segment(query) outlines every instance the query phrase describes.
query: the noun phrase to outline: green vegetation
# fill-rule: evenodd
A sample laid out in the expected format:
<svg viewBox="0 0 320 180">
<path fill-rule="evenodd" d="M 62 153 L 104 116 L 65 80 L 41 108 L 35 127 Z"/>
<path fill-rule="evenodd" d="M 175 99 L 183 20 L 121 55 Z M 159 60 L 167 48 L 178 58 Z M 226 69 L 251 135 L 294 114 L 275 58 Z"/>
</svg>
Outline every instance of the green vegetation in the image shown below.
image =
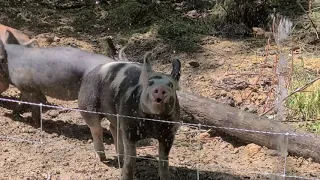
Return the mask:
<svg viewBox="0 0 320 180">
<path fill-rule="evenodd" d="M 320 133 L 320 82 L 318 81 L 303 91 L 295 94 L 288 98 L 287 102 L 287 106 L 291 111 L 291 115 L 299 119 L 306 120 L 311 122 L 304 123 L 305 128 L 312 131 Z M 303 86 L 315 78 L 316 78 L 315 74 L 309 71 L 303 67 L 303 63 L 294 67 L 295 71 L 293 77 L 292 87 L 290 89 L 291 93 L 295 89 Z"/>
<path fill-rule="evenodd" d="M 305 128 L 309 131 L 317 133 L 320 133 L 320 122 L 319 121 L 315 121 L 315 122 L 308 123 L 308 122 L 304 125 L 304 129 Z"/>
</svg>

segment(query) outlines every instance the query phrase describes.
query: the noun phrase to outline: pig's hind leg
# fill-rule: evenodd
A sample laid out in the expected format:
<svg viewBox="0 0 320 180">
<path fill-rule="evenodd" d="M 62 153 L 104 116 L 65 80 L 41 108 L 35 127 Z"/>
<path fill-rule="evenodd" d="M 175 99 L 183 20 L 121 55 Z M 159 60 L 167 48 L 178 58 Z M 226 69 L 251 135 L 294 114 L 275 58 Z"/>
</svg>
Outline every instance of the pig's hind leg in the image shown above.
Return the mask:
<svg viewBox="0 0 320 180">
<path fill-rule="evenodd" d="M 93 81 L 90 73 L 86 78 L 83 79 L 81 87 L 79 92 L 78 99 L 78 106 L 80 110 L 84 110 L 80 112 L 80 113 L 83 118 L 88 126 L 90 130 L 93 139 L 94 147 L 95 150 L 101 162 L 105 162 L 107 160 L 106 157 L 104 150 L 103 137 L 103 129 L 101 125 L 101 121 L 103 117 L 103 115 L 96 113 L 98 111 L 99 113 L 100 109 L 99 84 L 99 80 L 93 79 Z"/>
<path fill-rule="evenodd" d="M 89 128 L 93 139 L 94 147 L 95 150 L 101 162 L 103 162 L 107 161 L 106 156 L 104 151 L 103 136 L 103 129 L 101 125 L 101 121 L 102 119 L 101 115 L 87 112 L 80 112 L 81 115 L 84 119 Z"/>
</svg>

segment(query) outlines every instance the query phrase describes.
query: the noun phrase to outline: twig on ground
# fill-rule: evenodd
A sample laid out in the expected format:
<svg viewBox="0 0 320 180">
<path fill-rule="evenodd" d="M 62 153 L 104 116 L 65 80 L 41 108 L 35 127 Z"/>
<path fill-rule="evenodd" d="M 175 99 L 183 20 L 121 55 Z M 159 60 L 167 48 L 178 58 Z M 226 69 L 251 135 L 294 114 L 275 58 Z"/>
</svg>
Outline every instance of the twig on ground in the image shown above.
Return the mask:
<svg viewBox="0 0 320 180">
<path fill-rule="evenodd" d="M 284 98 L 282 102 L 283 102 L 293 95 L 299 92 L 301 92 L 310 86 L 317 81 L 320 80 L 320 76 L 316 78 L 303 86 L 298 88 L 292 92 L 287 96 Z M 265 115 L 266 114 L 272 110 L 275 106 L 274 104 L 272 107 L 265 112 L 260 115 L 261 116 Z"/>
</svg>

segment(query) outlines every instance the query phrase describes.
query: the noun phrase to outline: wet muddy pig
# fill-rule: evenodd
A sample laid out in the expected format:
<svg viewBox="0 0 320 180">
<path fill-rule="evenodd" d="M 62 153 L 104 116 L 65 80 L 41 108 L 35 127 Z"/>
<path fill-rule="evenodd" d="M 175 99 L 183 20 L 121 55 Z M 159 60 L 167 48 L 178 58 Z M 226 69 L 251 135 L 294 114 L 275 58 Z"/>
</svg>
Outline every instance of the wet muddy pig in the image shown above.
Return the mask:
<svg viewBox="0 0 320 180">
<path fill-rule="evenodd" d="M 78 94 L 83 76 L 89 72 L 98 65 L 114 61 L 112 58 L 71 47 L 51 47 L 45 48 L 41 47 L 29 48 L 21 45 L 13 44 L 7 44 L 1 43 L 0 48 L 0 52 L 5 55 L 6 59 L 2 61 L 0 73 L 2 73 L 3 77 L 7 77 L 6 83 L 11 84 L 18 88 L 21 92 L 21 100 L 37 103 L 43 103 L 47 102 L 46 95 L 55 98 L 63 100 L 75 100 L 78 98 Z M 41 114 L 38 106 L 32 106 L 32 116 L 35 126 L 38 127 Z M 21 109 L 20 104 L 14 113 L 18 113 Z M 7 37 L 14 38 L 8 30 L 9 36 Z"/>
<path fill-rule="evenodd" d="M 103 131 L 101 125 L 102 118 L 105 117 L 110 121 L 110 130 L 115 143 L 117 153 L 119 153 L 121 158 L 120 162 L 123 163 L 121 178 L 123 180 L 132 180 L 134 175 L 136 150 L 136 142 L 142 139 L 149 138 L 159 139 L 159 159 L 164 161 L 159 161 L 159 175 L 161 180 L 169 180 L 168 162 L 168 158 L 179 124 L 175 123 L 158 122 L 134 118 L 131 117 L 148 118 L 174 122 L 179 121 L 180 115 L 180 107 L 176 92 L 179 86 L 180 72 L 181 65 L 179 60 L 174 60 L 171 74 L 167 74 L 159 72 L 153 71 L 149 62 L 149 52 L 144 58 L 144 64 L 132 62 L 116 62 L 100 65 L 95 68 L 84 77 L 79 93 L 78 103 L 79 109 L 107 113 L 107 115 L 83 112 L 80 113 L 89 127 L 93 138 L 94 146 L 95 150 L 101 161 L 105 161 L 106 157 L 104 152 L 103 137 Z M 117 116 L 114 114 L 119 114 L 118 118 L 119 122 L 119 130 L 117 124 Z M 117 131 L 119 131 L 119 136 L 117 139 Z"/>
<path fill-rule="evenodd" d="M 35 39 L 31 39 L 20 31 L 10 27 L 0 24 L 0 38 L 4 44 L 19 44 L 23 45 L 27 47 L 37 47 L 39 46 L 36 40 Z M 2 80 L 4 79 L 3 74 L 4 73 L 1 73 L 0 76 L 0 94 L 7 90 L 9 88 L 9 84 Z M 5 32 L 10 31 L 12 37 L 13 36 L 16 38 L 8 38 L 8 33 Z"/>
</svg>

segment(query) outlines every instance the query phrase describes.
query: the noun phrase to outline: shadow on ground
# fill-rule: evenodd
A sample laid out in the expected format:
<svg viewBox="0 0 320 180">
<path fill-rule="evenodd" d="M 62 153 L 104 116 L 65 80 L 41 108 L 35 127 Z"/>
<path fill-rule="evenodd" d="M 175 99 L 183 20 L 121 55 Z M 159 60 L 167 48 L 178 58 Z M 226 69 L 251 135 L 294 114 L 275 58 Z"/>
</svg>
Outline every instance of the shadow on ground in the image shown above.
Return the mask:
<svg viewBox="0 0 320 180">
<path fill-rule="evenodd" d="M 206 180 L 237 180 L 252 179 L 267 180 L 271 178 L 264 176 L 260 175 L 240 176 L 235 175 L 226 173 L 219 172 L 205 171 L 201 171 L 201 169 L 198 173 L 196 169 L 192 169 L 185 167 L 174 167 L 170 166 L 170 175 L 171 175 L 170 179 L 173 180 L 196 180 L 199 175 L 199 179 Z M 153 160 L 137 159 L 137 163 L 136 176 L 138 180 L 145 180 L 146 178 L 149 180 L 158 180 L 158 162 Z M 146 157 L 149 158 L 151 157 Z"/>
<path fill-rule="evenodd" d="M 69 138 L 73 139 L 77 139 L 83 141 L 87 141 L 90 139 L 92 139 L 90 131 L 87 125 L 81 125 L 67 122 L 60 120 L 55 120 L 43 118 L 43 130 L 49 134 L 51 134 L 55 133 L 60 136 L 62 135 Z M 0 106 L 7 109 L 12 111 L 4 114 L 4 116 L 10 118 L 11 120 L 20 122 L 25 123 L 33 127 L 34 127 L 34 124 L 31 115 L 26 117 L 14 115 L 12 112 L 17 106 L 17 103 L 13 102 L 4 101 L 0 101 Z M 103 130 L 104 132 L 104 139 L 107 144 L 109 144 L 113 143 L 112 137 L 110 131 L 104 128 Z M 13 97 L 1 96 L 1 98 L 3 98 L 13 100 L 20 100 L 17 98 Z M 30 105 L 25 105 L 27 106 L 24 106 L 23 112 L 28 112 L 30 109 Z M 53 108 L 43 108 L 43 113 L 44 113 Z M 48 105 L 54 105 L 49 103 L 48 103 Z"/>
</svg>

